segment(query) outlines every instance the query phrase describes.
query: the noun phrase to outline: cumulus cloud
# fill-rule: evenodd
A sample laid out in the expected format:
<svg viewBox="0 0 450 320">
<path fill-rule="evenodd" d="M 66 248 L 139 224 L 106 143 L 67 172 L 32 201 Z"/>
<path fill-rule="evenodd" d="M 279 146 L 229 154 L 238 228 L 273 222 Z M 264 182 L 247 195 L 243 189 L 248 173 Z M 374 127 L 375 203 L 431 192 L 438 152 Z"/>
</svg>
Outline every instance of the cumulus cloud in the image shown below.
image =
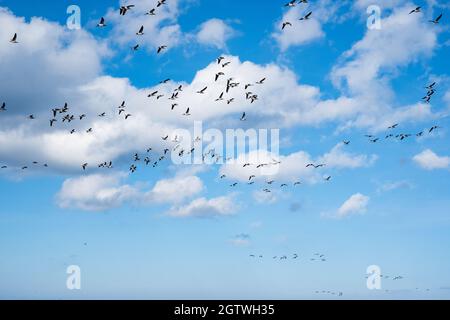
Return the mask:
<svg viewBox="0 0 450 320">
<path fill-rule="evenodd" d="M 126 184 L 125 181 L 128 175 L 119 171 L 118 173 L 102 174 L 94 174 L 66 179 L 56 198 L 58 205 L 63 208 L 75 208 L 87 211 L 103 211 L 121 206 L 128 203 L 132 203 L 141 205 L 160 204 L 177 204 L 189 199 L 203 191 L 203 182 L 196 176 L 179 176 L 169 179 L 164 179 L 157 181 L 153 187 L 147 191 L 143 189 L 144 183 L 140 182 L 133 185 Z"/>
<path fill-rule="evenodd" d="M 165 179 L 158 181 L 150 192 L 145 195 L 146 201 L 152 201 L 168 203 L 178 203 L 183 201 L 187 198 L 191 197 L 199 193 L 203 190 L 203 183 L 201 179 L 196 176 L 187 176 L 185 177 L 177 177 L 170 179 Z"/>
<path fill-rule="evenodd" d="M 337 212 L 337 217 L 341 218 L 352 215 L 357 214 L 361 214 L 365 212 L 366 212 L 368 203 L 369 203 L 370 198 L 360 193 L 359 193 L 352 195 L 349 199 L 344 202 Z"/>
<path fill-rule="evenodd" d="M 179 4 L 179 0 L 175 0 L 167 1 L 166 4 L 156 8 L 157 12 L 153 17 L 144 14 L 155 7 L 155 1 L 151 0 L 140 0 L 131 11 L 130 9 L 125 16 L 119 15 L 119 10 L 115 8 L 110 9 L 105 16 L 106 22 L 112 26 L 109 36 L 111 43 L 121 46 L 133 46 L 137 44 L 151 52 L 156 53 L 156 48 L 162 45 L 167 45 L 169 50 L 183 42 L 183 34 L 180 26 L 177 22 L 180 13 Z M 141 26 L 144 26 L 144 36 L 137 37 L 135 34 L 139 30 Z"/>
<path fill-rule="evenodd" d="M 292 46 L 298 46 L 324 37 L 325 35 L 320 21 L 316 17 L 315 13 L 310 20 L 304 21 L 299 21 L 299 19 L 307 13 L 307 9 L 298 6 L 291 9 L 284 14 L 281 20 L 276 23 L 274 32 L 272 36 L 276 41 L 282 51 L 285 51 Z M 281 27 L 284 22 L 290 22 L 293 26 L 288 26 L 282 31 Z"/>
<path fill-rule="evenodd" d="M 129 185 L 121 185 L 124 175 L 122 174 L 111 174 L 107 175 L 99 174 L 84 176 L 76 178 L 71 178 L 66 180 L 57 196 L 58 205 L 63 208 L 75 208 L 88 211 L 101 211 L 121 206 L 125 202 L 136 198 L 138 191 L 133 187 Z"/>
<path fill-rule="evenodd" d="M 445 169 L 449 168 L 450 164 L 450 157 L 446 156 L 439 156 L 431 150 L 427 149 L 422 152 L 418 154 L 413 157 L 413 161 L 421 167 L 427 170 L 441 169 Z"/>
<path fill-rule="evenodd" d="M 210 217 L 227 216 L 231 215 L 236 211 L 237 207 L 234 201 L 232 196 L 223 196 L 209 199 L 203 197 L 193 200 L 190 204 L 174 207 L 170 210 L 168 214 L 175 217 Z"/>
<path fill-rule="evenodd" d="M 198 43 L 205 45 L 216 47 L 218 49 L 225 49 L 227 41 L 235 35 L 234 29 L 221 19 L 214 18 L 209 20 L 208 20 L 201 24 L 199 30 L 196 35 L 196 39 Z"/>
<path fill-rule="evenodd" d="M 229 162 L 223 165 L 220 170 L 220 174 L 226 175 L 228 179 L 244 182 L 248 180 L 250 176 L 255 175 L 254 181 L 263 182 L 267 180 L 275 180 L 279 183 L 283 182 L 290 183 L 301 181 L 301 182 L 313 184 L 323 180 L 321 174 L 328 170 L 333 168 L 350 169 L 365 167 L 372 165 L 378 156 L 359 155 L 346 152 L 341 145 L 337 145 L 329 152 L 322 156 L 315 158 L 305 151 L 298 151 L 285 156 L 274 154 L 266 150 L 257 150 L 244 154 L 240 154 L 234 162 Z M 255 195 L 258 200 L 273 200 L 276 195 L 266 195 L 259 193 Z M 314 169 L 305 167 L 311 163 L 320 164 L 325 163 L 326 167 L 319 169 Z M 269 164 L 261 168 L 256 168 L 260 164 Z M 246 163 L 250 163 L 250 166 L 242 167 Z"/>
</svg>

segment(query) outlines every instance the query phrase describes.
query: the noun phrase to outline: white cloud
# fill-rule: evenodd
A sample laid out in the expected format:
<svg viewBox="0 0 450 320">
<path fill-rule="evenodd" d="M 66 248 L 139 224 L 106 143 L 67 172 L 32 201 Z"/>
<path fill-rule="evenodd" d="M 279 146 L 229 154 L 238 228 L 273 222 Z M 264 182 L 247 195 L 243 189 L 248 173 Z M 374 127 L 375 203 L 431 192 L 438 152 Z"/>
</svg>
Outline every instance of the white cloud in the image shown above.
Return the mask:
<svg viewBox="0 0 450 320">
<path fill-rule="evenodd" d="M 368 203 L 369 203 L 370 198 L 360 193 L 359 193 L 352 195 L 349 199 L 344 202 L 342 206 L 338 209 L 337 216 L 340 218 L 355 214 L 361 214 L 365 212 L 366 212 Z"/>
<path fill-rule="evenodd" d="M 405 180 L 401 180 L 403 181 L 387 182 L 383 184 L 377 188 L 377 192 L 380 193 L 388 192 L 399 189 L 411 189 L 415 186 L 410 182 Z"/>
<path fill-rule="evenodd" d="M 243 182 L 247 181 L 251 175 L 255 175 L 254 181 L 264 182 L 270 180 L 275 180 L 279 183 L 291 183 L 299 181 L 313 184 L 323 180 L 321 173 L 330 169 L 336 168 L 343 169 L 351 169 L 365 167 L 372 165 L 378 157 L 374 155 L 371 156 L 351 154 L 343 150 L 342 145 L 337 145 L 328 153 L 315 159 L 308 153 L 304 151 L 295 152 L 285 156 L 279 156 L 263 150 L 255 151 L 245 154 L 240 154 L 235 162 L 229 162 L 223 165 L 220 170 L 220 175 L 224 174 L 230 180 L 237 180 Z M 267 200 L 273 200 L 276 195 L 264 195 L 257 192 L 256 197 L 260 201 Z M 318 164 L 326 164 L 326 167 L 319 169 L 307 168 L 306 166 L 311 163 Z M 271 165 L 261 168 L 256 168 L 260 164 L 268 164 L 275 163 L 278 161 L 282 162 L 277 165 Z M 242 167 L 246 163 L 250 163 L 250 166 Z"/>
<path fill-rule="evenodd" d="M 450 165 L 450 157 L 444 156 L 439 156 L 431 150 L 427 149 L 413 157 L 413 161 L 421 167 L 428 170 L 441 169 L 447 169 Z"/>
<path fill-rule="evenodd" d="M 289 10 L 283 15 L 282 20 L 277 22 L 275 26 L 275 30 L 272 36 L 277 42 L 281 50 L 285 51 L 292 46 L 298 46 L 324 37 L 325 35 L 322 29 L 321 22 L 316 17 L 317 13 L 313 13 L 312 18 L 306 21 L 299 21 L 299 19 L 309 11 L 298 6 Z M 284 30 L 280 30 L 284 22 L 290 22 L 293 26 L 286 26 Z"/>
<path fill-rule="evenodd" d="M 223 197 L 211 198 L 213 199 L 199 198 L 194 200 L 190 203 L 186 205 L 182 206 L 174 207 L 170 210 L 168 214 L 175 217 L 207 217 L 228 216 L 233 214 L 237 208 L 232 196 L 221 196 Z"/>
<path fill-rule="evenodd" d="M 353 168 L 368 167 L 373 165 L 378 158 L 378 156 L 374 155 L 369 156 L 367 155 L 355 155 L 347 152 L 343 150 L 345 145 L 341 144 L 338 144 L 329 152 L 324 155 L 320 158 L 319 162 L 324 163 L 330 168 Z"/>
<path fill-rule="evenodd" d="M 150 192 L 145 195 L 146 201 L 153 201 L 167 203 L 179 203 L 199 193 L 203 190 L 203 183 L 201 179 L 196 176 L 189 176 L 181 177 L 177 176 L 177 177 L 170 179 L 166 179 L 158 181 Z"/>
<path fill-rule="evenodd" d="M 127 185 L 120 185 L 125 175 L 121 174 L 110 174 L 108 175 L 96 174 L 94 175 L 84 176 L 77 178 L 71 178 L 66 180 L 57 196 L 58 205 L 63 208 L 76 208 L 88 211 L 101 211 L 121 206 L 125 202 L 135 198 L 138 191 L 134 187 Z"/>
<path fill-rule="evenodd" d="M 129 10 L 125 16 L 120 16 L 118 8 L 110 9 L 105 16 L 106 21 L 112 28 L 109 37 L 112 43 L 122 46 L 130 47 L 139 44 L 142 48 L 146 48 L 148 51 L 156 53 L 156 48 L 162 45 L 167 45 L 169 50 L 182 42 L 183 38 L 183 34 L 177 20 L 180 13 L 179 6 L 179 0 L 175 0 L 167 1 L 166 4 L 157 8 L 156 4 L 154 0 L 140 0 L 132 10 Z M 139 37 L 135 35 L 141 26 L 144 26 L 144 35 Z M 157 9 L 154 16 L 145 15 L 152 7 Z"/>
<path fill-rule="evenodd" d="M 214 18 L 204 22 L 200 25 L 200 29 L 196 35 L 196 40 L 201 44 L 217 47 L 215 48 L 219 49 L 225 49 L 227 41 L 235 35 L 235 32 L 232 27 L 228 25 L 225 21 L 220 19 Z"/>
</svg>

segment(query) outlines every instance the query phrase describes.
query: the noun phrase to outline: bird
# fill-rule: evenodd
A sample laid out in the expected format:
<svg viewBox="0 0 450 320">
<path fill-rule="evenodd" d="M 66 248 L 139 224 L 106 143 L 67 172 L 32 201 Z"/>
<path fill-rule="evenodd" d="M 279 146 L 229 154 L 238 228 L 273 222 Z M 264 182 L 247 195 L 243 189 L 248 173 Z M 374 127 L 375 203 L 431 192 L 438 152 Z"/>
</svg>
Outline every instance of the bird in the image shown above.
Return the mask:
<svg viewBox="0 0 450 320">
<path fill-rule="evenodd" d="M 88 165 L 88 163 L 84 163 L 82 166 L 82 169 L 85 170 L 86 170 L 86 169 Z"/>
<path fill-rule="evenodd" d="M 244 111 L 240 119 L 240 121 L 246 121 L 246 114 Z"/>
<path fill-rule="evenodd" d="M 161 7 L 159 6 L 166 4 L 166 0 L 159 0 L 157 6 L 157 7 Z"/>
<path fill-rule="evenodd" d="M 223 98 L 224 92 L 222 92 L 219 97 L 220 98 L 218 98 L 214 101 L 218 102 L 216 101 L 220 101 L 225 100 Z"/>
<path fill-rule="evenodd" d="M 434 126 L 429 129 L 429 133 L 430 133 L 439 128 L 438 126 Z"/>
<path fill-rule="evenodd" d="M 129 5 L 125 6 L 121 6 L 120 9 L 120 15 L 124 16 L 128 11 L 129 10 L 133 8 L 135 6 L 133 5 Z"/>
<path fill-rule="evenodd" d="M 18 43 L 17 39 L 18 37 L 16 32 L 10 41 L 12 43 L 17 44 Z"/>
<path fill-rule="evenodd" d="M 349 145 L 350 143 L 350 141 L 346 140 L 345 140 L 342 142 L 346 145 Z"/>
<path fill-rule="evenodd" d="M 388 129 L 393 129 L 398 128 L 396 127 L 400 124 L 395 124 L 393 125 L 388 127 Z"/>
<path fill-rule="evenodd" d="M 167 46 L 165 45 L 161 45 L 163 46 L 159 46 L 157 50 L 157 54 L 161 53 L 161 52 L 167 48 Z"/>
<path fill-rule="evenodd" d="M 87 116 L 84 114 L 83 114 L 79 116 L 80 121 L 81 120 Z"/>
<path fill-rule="evenodd" d="M 265 82 L 266 78 L 265 78 L 261 79 L 261 80 L 256 82 L 256 84 L 263 84 Z"/>
<path fill-rule="evenodd" d="M 330 176 L 327 177 L 323 180 L 327 181 L 330 181 L 332 177 Z"/>
<path fill-rule="evenodd" d="M 105 27 L 107 26 L 105 22 L 105 20 L 103 16 L 100 20 L 100 21 L 97 25 L 97 27 L 101 27 L 99 28 Z"/>
<path fill-rule="evenodd" d="M 146 13 L 144 14 L 147 15 L 155 15 L 155 13 L 156 9 L 154 8 L 152 9 Z"/>
<path fill-rule="evenodd" d="M 225 58 L 221 56 L 217 58 L 217 63 L 220 64 L 221 64 L 221 63 Z"/>
<path fill-rule="evenodd" d="M 428 21 L 434 24 L 439 24 L 439 22 L 441 19 L 443 15 L 442 12 L 438 17 L 433 20 Z"/>
<path fill-rule="evenodd" d="M 284 30 L 286 26 L 291 26 L 293 25 L 289 22 L 283 22 L 282 26 L 282 30 Z"/>
<path fill-rule="evenodd" d="M 295 7 L 296 5 L 296 0 L 293 0 L 284 5 L 286 7 Z"/>
<path fill-rule="evenodd" d="M 306 20 L 310 19 L 310 18 L 312 14 L 312 12 L 307 13 L 304 17 L 303 17 L 298 20 Z"/>
<path fill-rule="evenodd" d="M 139 31 L 135 34 L 139 36 L 144 35 L 144 26 L 141 26 L 139 30 Z"/>
<path fill-rule="evenodd" d="M 0 107 L 0 111 L 6 111 L 7 109 L 6 108 L 6 104 L 4 101 Z"/>
<path fill-rule="evenodd" d="M 190 108 L 187 108 L 186 112 L 182 115 L 186 116 L 190 116 Z"/>
<path fill-rule="evenodd" d="M 215 80 L 216 82 L 219 78 L 219 77 L 224 75 L 224 73 L 222 72 L 220 72 L 216 74 L 215 76 Z"/>
<path fill-rule="evenodd" d="M 198 94 L 204 94 L 208 87 L 206 87 L 201 90 L 197 91 Z"/>
<path fill-rule="evenodd" d="M 53 123 L 57 121 L 57 119 L 51 119 L 50 122 L 50 126 L 53 126 Z"/>
<path fill-rule="evenodd" d="M 35 116 L 32 114 L 27 117 L 32 120 L 35 119 Z"/>
<path fill-rule="evenodd" d="M 140 45 L 138 44 L 136 44 L 133 48 L 132 46 L 132 50 L 135 51 L 139 50 Z"/>
<path fill-rule="evenodd" d="M 127 114 L 126 116 L 125 114 L 125 120 L 126 120 L 133 115 L 130 114 Z"/>
<path fill-rule="evenodd" d="M 436 82 L 434 82 L 429 85 L 424 88 L 431 90 L 432 89 L 433 89 L 436 84 Z"/>
<path fill-rule="evenodd" d="M 419 7 L 421 6 L 417 7 L 409 12 L 409 14 L 417 13 L 421 12 L 421 7 Z"/>
</svg>

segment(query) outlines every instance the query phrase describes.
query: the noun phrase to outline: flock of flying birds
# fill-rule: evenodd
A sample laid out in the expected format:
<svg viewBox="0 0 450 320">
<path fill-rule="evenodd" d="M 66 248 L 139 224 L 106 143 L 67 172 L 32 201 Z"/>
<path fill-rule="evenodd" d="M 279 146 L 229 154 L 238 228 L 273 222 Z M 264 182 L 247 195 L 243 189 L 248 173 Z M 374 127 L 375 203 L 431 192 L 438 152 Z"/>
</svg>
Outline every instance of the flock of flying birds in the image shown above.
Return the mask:
<svg viewBox="0 0 450 320">
<path fill-rule="evenodd" d="M 292 0 L 285 4 L 284 7 L 292 8 L 293 7 L 297 6 L 297 4 L 308 4 L 308 0 L 298 0 Z M 312 11 L 308 11 L 305 15 L 298 19 L 298 20 L 303 21 L 309 20 L 311 17 L 313 13 Z M 281 27 L 282 31 L 283 30 L 287 27 L 291 27 L 293 26 L 291 22 L 289 21 L 283 21 Z M 429 21 L 429 22 L 435 24 L 439 24 L 440 21 L 443 15 L 442 13 L 435 18 L 436 19 L 430 20 Z M 419 6 L 410 11 L 409 14 L 420 13 L 422 8 L 422 7 Z"/>
<path fill-rule="evenodd" d="M 152 154 L 154 150 L 150 147 L 146 149 L 143 155 L 136 153 L 132 156 L 133 163 L 129 166 L 129 171 L 133 173 L 138 170 L 138 164 L 142 163 L 146 166 L 151 165 L 156 168 L 159 163 L 165 159 L 170 151 L 176 151 L 180 157 L 194 153 L 195 143 L 200 142 L 201 138 L 197 137 L 188 151 L 181 148 L 179 136 L 169 140 L 169 135 L 160 138 L 166 142 L 172 144 L 163 149 L 161 153 L 157 152 L 155 159 Z M 229 77 L 222 92 L 214 102 L 224 101 L 227 105 L 233 103 L 235 98 L 228 96 L 232 90 L 240 86 L 244 88 L 246 100 L 253 104 L 259 99 L 258 95 L 249 90 L 254 86 L 263 85 L 267 78 L 251 83 L 242 84 Z M 55 127 L 57 123 L 70 124 L 75 120 L 81 121 L 88 117 L 86 114 L 76 114 L 72 112 L 67 102 L 63 106 L 52 108 L 49 123 L 50 127 Z M 401 141 L 413 136 L 419 137 L 431 133 L 440 128 L 434 125 L 426 131 L 422 131 L 414 134 L 408 133 L 392 133 L 400 125 L 396 123 L 388 127 L 388 131 L 384 139 L 397 139 Z M 226 77 L 226 67 L 232 63 L 221 56 L 217 58 L 218 69 L 211 81 L 214 85 L 222 77 Z M 168 98 L 170 102 L 170 110 L 173 111 L 179 107 L 177 101 L 183 93 L 183 86 L 179 85 Z M 425 103 L 429 103 L 436 92 L 436 81 L 424 87 L 428 93 L 421 99 Z M 117 107 L 117 114 L 127 120 L 133 116 L 127 109 L 126 100 Z M 249 163 L 243 164 L 243 168 L 252 167 L 260 168 L 281 163 L 274 159 L 270 162 L 253 164 Z M 215 150 L 209 150 L 202 155 L 204 161 L 209 157 L 216 162 L 220 160 L 221 156 L 217 154 Z M 157 9 L 166 4 L 166 0 L 159 0 L 154 8 L 144 14 L 152 17 L 157 14 Z M 316 252 L 308 261 L 313 262 L 327 262 L 326 255 Z M 274 260 L 297 260 L 301 258 L 295 253 L 289 256 L 284 255 L 270 257 Z M 157 90 L 148 94 L 146 98 L 160 100 L 166 96 Z M 136 5 L 126 5 L 119 8 L 120 16 L 125 16 Z M 99 168 L 111 169 L 114 167 L 111 159 L 95 165 Z M 288 7 L 294 7 L 298 4 L 307 4 L 308 0 L 292 0 L 283 6 Z M 312 169 L 318 169 L 326 167 L 326 163 L 310 163 L 305 166 Z M 343 292 L 322 290 L 314 293 L 342 296 Z M 262 191 L 270 193 L 270 187 L 276 183 L 273 179 L 265 182 L 266 186 Z M 364 135 L 372 143 L 379 142 L 381 138 L 370 135 Z M 312 17 L 313 12 L 311 10 L 298 20 L 307 21 Z M 381 275 L 383 279 L 402 280 L 403 276 L 391 276 Z M 106 21 L 103 16 L 97 25 L 98 28 L 108 27 Z M 141 26 L 135 35 L 139 37 L 145 35 L 145 27 Z M 163 44 L 157 47 L 157 55 L 167 49 L 167 45 Z M 209 85 L 195 92 L 200 95 L 204 95 L 208 91 Z M 10 43 L 19 44 L 17 32 L 11 38 Z M 0 106 L 0 114 L 7 111 L 7 105 L 4 101 Z M 255 184 L 256 175 L 250 175 L 247 184 Z M 442 14 L 429 22 L 437 25 L 442 18 Z M 282 31 L 293 24 L 286 20 L 281 27 Z M 409 12 L 409 14 L 421 13 L 421 7 L 417 7 Z M 263 255 L 250 254 L 249 258 L 264 259 Z M 191 115 L 191 110 L 189 106 L 182 115 L 187 117 Z M 244 111 L 238 120 L 247 121 L 247 115 Z M 89 168 L 89 163 L 83 163 L 80 168 L 85 171 Z M 133 52 L 139 50 L 141 45 L 137 44 L 132 47 Z M 160 85 L 170 83 L 170 79 L 161 80 Z M 108 115 L 105 111 L 96 116 L 103 118 Z M 30 120 L 35 120 L 36 116 L 32 114 L 26 117 Z M 302 185 L 302 181 L 295 181 L 292 186 Z M 93 133 L 92 127 L 85 130 L 86 134 Z M 350 144 L 351 140 L 346 140 L 342 142 L 345 146 Z M 282 183 L 279 188 L 289 187 L 287 183 Z M 330 181 L 332 176 L 325 176 L 324 181 Z M 70 128 L 69 133 L 73 134 L 77 131 Z M 28 165 L 21 167 L 22 171 L 28 169 Z M 240 183 L 236 182 L 229 187 L 235 187 Z M 7 165 L 2 165 L 0 169 L 6 169 Z M 227 175 L 222 175 L 219 179 L 225 179 Z M 32 165 L 40 165 L 35 160 Z M 49 167 L 44 162 L 43 167 Z"/>
<path fill-rule="evenodd" d="M 175 145 L 168 145 L 154 156 L 152 147 L 148 148 L 142 157 L 138 152 L 133 155 L 133 162 L 128 169 L 132 174 L 138 170 L 138 163 L 142 161 L 146 166 L 151 165 L 155 168 L 166 158 L 170 151 L 177 153 L 179 157 L 190 155 L 194 152 L 197 143 L 201 141 L 200 136 L 195 139 L 188 150 L 181 148 L 179 137 L 175 137 L 171 142 L 168 135 L 162 137 L 162 141 L 175 143 Z M 226 86 L 214 102 L 224 101 L 227 105 L 233 103 L 236 99 L 229 95 L 232 90 L 240 86 L 244 88 L 246 100 L 252 104 L 259 100 L 259 96 L 251 91 L 251 87 L 265 84 L 266 78 L 261 79 L 253 83 L 247 83 L 243 85 L 230 77 L 226 82 Z M 76 120 L 81 121 L 86 118 L 86 114 L 75 115 L 69 108 L 67 102 L 61 107 L 52 108 L 51 112 L 52 116 L 49 120 L 49 125 L 53 128 L 57 122 L 69 124 Z M 396 123 L 389 127 L 385 139 L 398 139 L 402 141 L 413 136 L 420 137 L 427 133 L 431 133 L 440 127 L 436 125 L 427 130 L 413 134 L 409 133 L 392 133 L 400 125 Z M 232 63 L 221 56 L 217 58 L 218 69 L 211 81 L 214 85 L 221 77 L 226 77 L 226 67 Z M 171 101 L 169 110 L 174 111 L 179 107 L 177 101 L 183 93 L 183 86 L 179 85 L 167 99 Z M 427 92 L 422 101 L 429 104 L 436 91 L 436 81 L 426 86 Z M 134 116 L 127 111 L 126 100 L 118 106 L 117 114 L 127 120 Z M 208 157 L 217 163 L 222 157 L 214 150 L 209 150 L 201 155 L 204 163 Z M 262 167 L 280 164 L 281 162 L 274 159 L 272 162 L 255 164 L 247 163 L 243 164 L 243 168 Z M 147 94 L 147 98 L 157 100 L 164 99 L 165 95 L 158 90 Z M 158 8 L 166 4 L 166 0 L 158 0 L 156 7 L 144 14 L 149 16 L 156 15 Z M 125 16 L 129 11 L 134 9 L 135 5 L 130 4 L 119 8 L 119 16 Z M 113 163 L 111 159 L 95 165 L 99 168 L 113 169 Z M 270 188 L 276 184 L 274 180 L 267 180 L 262 191 L 266 193 L 273 192 Z M 302 3 L 308 4 L 307 0 L 294 0 L 287 3 L 284 7 L 292 7 Z M 309 163 L 305 167 L 313 169 L 324 168 L 326 164 Z M 378 143 L 381 138 L 369 134 L 364 136 L 372 143 Z M 98 29 L 108 26 L 103 16 L 97 25 Z M 256 175 L 252 174 L 248 178 L 248 185 L 255 184 Z M 210 86 L 206 86 L 195 92 L 200 95 L 204 95 Z M 144 35 L 145 29 L 142 25 L 136 33 L 138 37 Z M 19 44 L 17 32 L 9 42 Z M 187 107 L 182 116 L 191 116 L 191 108 Z M 311 11 L 299 20 L 308 20 L 313 15 Z M 80 165 L 83 171 L 87 170 L 90 164 L 86 162 Z M 6 101 L 0 107 L 0 112 L 7 112 Z M 244 111 L 238 120 L 247 121 L 247 115 Z M 410 14 L 421 12 L 421 6 L 411 10 Z M 438 24 L 442 17 L 442 13 L 431 22 Z M 162 44 L 157 50 L 158 54 L 168 47 Z M 168 84 L 172 79 L 161 80 L 160 85 Z M 332 176 L 328 175 L 323 178 L 326 182 L 331 181 Z M 108 115 L 105 111 L 96 116 L 103 118 Z M 293 186 L 298 186 L 303 183 L 300 180 L 293 182 Z M 90 127 L 85 130 L 87 134 L 92 133 L 94 128 Z M 36 119 L 36 115 L 30 114 L 27 119 L 32 120 Z M 341 143 L 345 145 L 351 144 L 350 140 L 345 140 Z M 284 188 L 289 186 L 286 182 L 278 186 Z M 284 21 L 282 29 L 291 24 Z M 240 183 L 234 182 L 229 187 L 235 187 Z M 69 133 L 74 134 L 76 129 L 71 128 Z M 24 170 L 29 168 L 27 164 L 20 168 Z M 132 48 L 136 51 L 139 47 L 139 43 Z M 39 165 L 38 161 L 34 161 L 32 165 Z M 227 175 L 222 175 L 219 179 L 225 179 Z M 49 167 L 44 162 L 43 167 Z M 5 165 L 0 169 L 7 169 Z"/>
</svg>

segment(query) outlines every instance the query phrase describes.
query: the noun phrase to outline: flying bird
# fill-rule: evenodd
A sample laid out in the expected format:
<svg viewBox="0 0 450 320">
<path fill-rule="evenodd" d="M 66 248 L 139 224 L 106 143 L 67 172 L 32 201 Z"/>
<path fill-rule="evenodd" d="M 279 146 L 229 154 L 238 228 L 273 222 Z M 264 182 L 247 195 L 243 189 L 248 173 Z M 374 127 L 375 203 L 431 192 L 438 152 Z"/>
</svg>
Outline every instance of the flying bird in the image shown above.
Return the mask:
<svg viewBox="0 0 450 320">
<path fill-rule="evenodd" d="M 439 22 L 441 19 L 443 15 L 442 12 L 438 17 L 433 20 L 428 21 L 434 24 L 439 24 Z"/>
<path fill-rule="evenodd" d="M 293 25 L 289 22 L 283 22 L 282 26 L 282 30 L 284 30 L 286 26 L 291 26 Z"/>
<path fill-rule="evenodd" d="M 310 12 L 303 17 L 298 20 L 303 20 L 301 21 L 305 20 L 309 20 L 312 14 L 312 12 Z"/>
<path fill-rule="evenodd" d="M 120 9 L 120 15 L 124 16 L 128 11 L 134 7 L 134 5 L 129 5 L 125 6 L 121 6 Z"/>
<path fill-rule="evenodd" d="M 17 44 L 18 43 L 17 38 L 18 37 L 16 32 L 13 37 L 10 41 L 12 43 Z"/>
<path fill-rule="evenodd" d="M 144 35 L 144 26 L 141 26 L 139 30 L 139 31 L 135 34 L 139 36 Z"/>
<path fill-rule="evenodd" d="M 409 12 L 409 14 L 417 13 L 421 12 L 421 7 L 419 7 L 421 6 L 417 7 Z"/>
<path fill-rule="evenodd" d="M 161 52 L 167 48 L 167 46 L 165 45 L 161 45 L 163 46 L 159 46 L 157 50 L 157 54 L 161 53 Z"/>
<path fill-rule="evenodd" d="M 107 26 L 105 22 L 105 20 L 103 16 L 100 20 L 100 21 L 97 25 L 97 27 L 101 27 L 99 28 L 105 27 Z"/>
</svg>

